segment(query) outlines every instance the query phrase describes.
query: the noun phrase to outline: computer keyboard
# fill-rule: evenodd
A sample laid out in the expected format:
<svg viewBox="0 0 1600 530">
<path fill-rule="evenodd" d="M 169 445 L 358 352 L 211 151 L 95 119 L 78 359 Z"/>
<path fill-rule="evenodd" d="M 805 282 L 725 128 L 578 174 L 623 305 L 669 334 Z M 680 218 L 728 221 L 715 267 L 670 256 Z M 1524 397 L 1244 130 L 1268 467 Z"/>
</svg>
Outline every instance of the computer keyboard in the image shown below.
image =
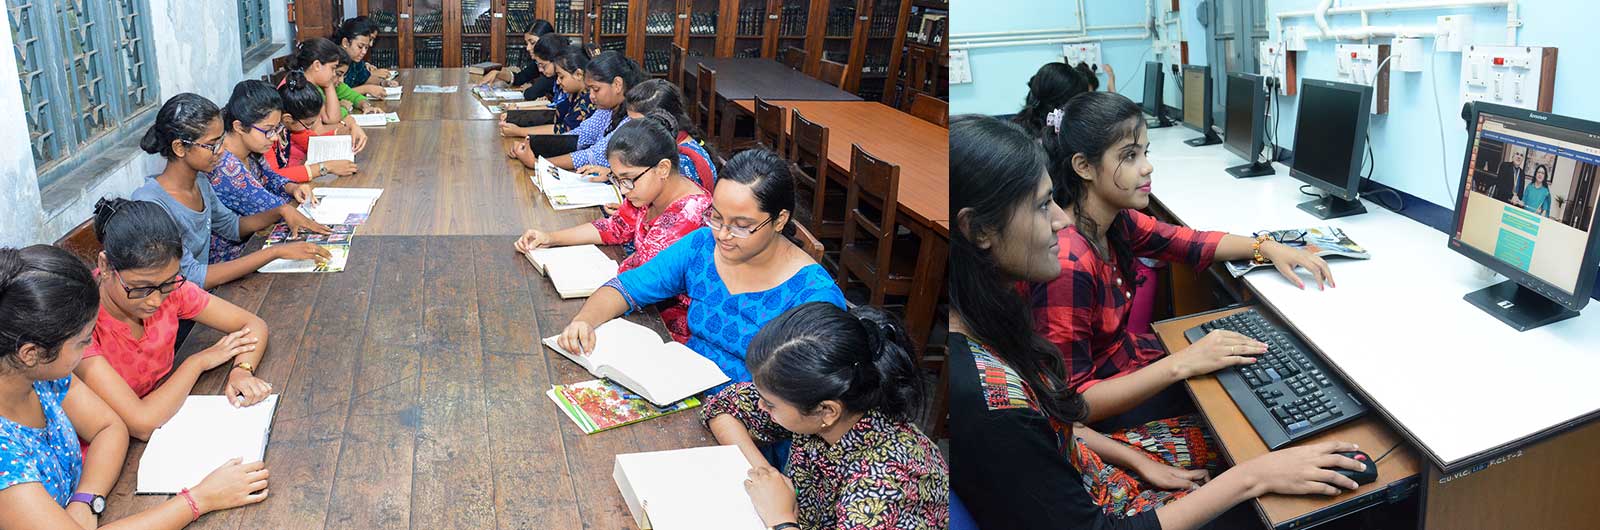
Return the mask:
<svg viewBox="0 0 1600 530">
<path fill-rule="evenodd" d="M 1218 329 L 1233 331 L 1267 344 L 1268 350 L 1253 364 L 1221 369 L 1214 374 L 1269 449 L 1275 449 L 1361 416 L 1367 411 L 1361 400 L 1297 337 L 1252 308 L 1201 325 L 1184 332 L 1191 343 Z"/>
</svg>

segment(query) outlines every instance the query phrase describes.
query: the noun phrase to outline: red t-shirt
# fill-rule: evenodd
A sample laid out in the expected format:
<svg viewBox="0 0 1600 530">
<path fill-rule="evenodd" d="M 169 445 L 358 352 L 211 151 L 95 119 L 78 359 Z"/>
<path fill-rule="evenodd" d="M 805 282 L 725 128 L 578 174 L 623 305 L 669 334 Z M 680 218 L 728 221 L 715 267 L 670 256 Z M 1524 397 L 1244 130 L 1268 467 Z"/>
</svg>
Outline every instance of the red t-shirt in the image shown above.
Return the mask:
<svg viewBox="0 0 1600 530">
<path fill-rule="evenodd" d="M 128 325 L 110 315 L 104 303 L 100 306 L 90 346 L 84 350 L 84 359 L 103 356 L 141 399 L 156 388 L 158 382 L 172 370 L 175 356 L 175 341 L 180 319 L 192 319 L 208 305 L 211 295 L 193 282 L 185 282 L 166 298 L 153 316 L 144 321 L 144 335 L 137 339 Z"/>
</svg>

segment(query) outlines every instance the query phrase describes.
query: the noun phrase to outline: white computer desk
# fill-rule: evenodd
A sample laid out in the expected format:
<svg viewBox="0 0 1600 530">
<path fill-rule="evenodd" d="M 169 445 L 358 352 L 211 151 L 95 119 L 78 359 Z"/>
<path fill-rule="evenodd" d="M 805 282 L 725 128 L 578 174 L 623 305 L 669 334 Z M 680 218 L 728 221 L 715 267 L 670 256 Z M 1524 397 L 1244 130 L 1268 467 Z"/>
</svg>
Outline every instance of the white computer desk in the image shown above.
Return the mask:
<svg viewBox="0 0 1600 530">
<path fill-rule="evenodd" d="M 1467 293 L 1500 281 L 1474 262 L 1446 247 L 1447 235 L 1366 200 L 1366 214 L 1323 221 L 1295 207 L 1308 199 L 1285 165 L 1275 164 L 1277 175 L 1236 180 L 1223 169 L 1244 162 L 1218 145 L 1194 148 L 1181 142 L 1199 134 L 1182 126 L 1150 130 L 1154 197 L 1187 227 L 1238 234 L 1326 225 L 1339 227 L 1372 254 L 1370 260 L 1329 259 L 1338 287 L 1321 292 L 1312 284 L 1303 292 L 1269 268 L 1247 274 L 1242 281 L 1373 403 L 1386 420 L 1447 473 L 1508 453 L 1600 414 L 1600 307 L 1589 307 L 1576 318 L 1519 333 L 1461 298 Z"/>
</svg>

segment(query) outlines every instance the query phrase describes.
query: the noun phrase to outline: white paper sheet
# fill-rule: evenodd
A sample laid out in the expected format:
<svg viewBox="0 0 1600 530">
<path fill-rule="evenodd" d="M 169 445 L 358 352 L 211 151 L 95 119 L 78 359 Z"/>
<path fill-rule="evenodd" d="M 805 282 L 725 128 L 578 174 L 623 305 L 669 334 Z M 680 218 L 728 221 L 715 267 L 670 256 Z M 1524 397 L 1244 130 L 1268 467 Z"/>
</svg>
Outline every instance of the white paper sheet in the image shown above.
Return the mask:
<svg viewBox="0 0 1600 530">
<path fill-rule="evenodd" d="M 244 462 L 262 461 L 264 457 L 273 416 L 279 396 L 275 394 L 258 404 L 244 408 L 236 408 L 223 396 L 189 396 L 176 415 L 152 434 L 139 463 L 136 493 L 175 494 L 185 488 L 191 488 L 222 464 L 234 458 L 242 458 Z"/>
<path fill-rule="evenodd" d="M 333 136 L 314 136 L 309 139 L 307 149 L 306 164 L 314 164 L 334 160 L 344 160 L 353 161 L 354 156 L 352 136 L 347 135 L 337 135 Z"/>
</svg>

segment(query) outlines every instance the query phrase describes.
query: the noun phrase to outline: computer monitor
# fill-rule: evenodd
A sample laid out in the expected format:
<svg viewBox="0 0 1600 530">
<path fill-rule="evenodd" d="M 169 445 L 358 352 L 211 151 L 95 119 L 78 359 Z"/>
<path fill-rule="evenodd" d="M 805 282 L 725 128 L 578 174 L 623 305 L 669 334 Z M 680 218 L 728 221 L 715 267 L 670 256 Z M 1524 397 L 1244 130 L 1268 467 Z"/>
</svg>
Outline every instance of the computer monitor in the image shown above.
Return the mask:
<svg viewBox="0 0 1600 530">
<path fill-rule="evenodd" d="M 1209 66 L 1185 65 L 1182 71 L 1183 114 L 1182 123 L 1187 127 L 1203 133 L 1203 137 L 1186 140 L 1186 144 L 1197 147 L 1218 144 L 1221 140 L 1213 129 L 1214 122 L 1212 104 L 1212 94 Z"/>
<path fill-rule="evenodd" d="M 1372 94 L 1370 86 L 1304 78 L 1301 85 L 1293 148 L 1291 175 L 1323 191 L 1326 195 L 1319 199 L 1300 204 L 1299 208 L 1323 220 L 1365 213 L 1366 209 L 1359 200 L 1359 190 Z"/>
<path fill-rule="evenodd" d="M 1509 280 L 1465 295 L 1464 299 L 1516 329 L 1527 330 L 1576 316 L 1589 299 L 1600 254 L 1595 211 L 1600 205 L 1600 123 L 1483 102 L 1473 102 L 1469 111 L 1469 139 L 1448 247 L 1506 276 Z"/>
<path fill-rule="evenodd" d="M 1164 73 L 1159 62 L 1146 62 L 1144 80 L 1144 98 L 1141 105 L 1144 111 L 1155 118 L 1155 122 L 1149 125 L 1149 128 L 1160 128 L 1174 125 L 1166 115 L 1163 102 Z"/>
<path fill-rule="evenodd" d="M 1224 148 L 1246 160 L 1247 164 L 1226 168 L 1227 172 L 1237 178 L 1255 177 L 1276 174 L 1269 160 L 1261 156 L 1265 146 L 1266 111 L 1269 94 L 1260 75 L 1246 73 L 1230 73 L 1227 78 L 1225 104 Z"/>
</svg>

